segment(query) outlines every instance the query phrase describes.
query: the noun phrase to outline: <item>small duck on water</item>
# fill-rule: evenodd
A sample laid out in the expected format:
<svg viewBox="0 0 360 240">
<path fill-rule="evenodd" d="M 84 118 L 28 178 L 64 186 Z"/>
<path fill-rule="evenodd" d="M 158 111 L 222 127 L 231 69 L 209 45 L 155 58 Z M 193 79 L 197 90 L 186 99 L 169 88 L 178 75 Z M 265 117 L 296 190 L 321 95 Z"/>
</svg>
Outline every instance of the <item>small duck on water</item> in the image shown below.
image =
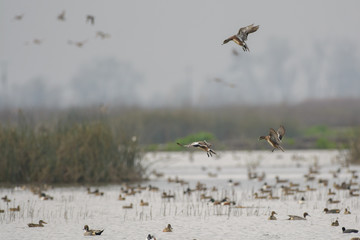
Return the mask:
<svg viewBox="0 0 360 240">
<path fill-rule="evenodd" d="M 336 220 L 330 224 L 332 225 L 330 226 L 339 226 L 339 224 L 338 220 Z"/>
<path fill-rule="evenodd" d="M 324 208 L 324 210 L 323 211 L 327 214 L 336 214 L 340 213 L 340 209 L 331 209 L 329 210 L 328 208 Z"/>
<path fill-rule="evenodd" d="M 38 224 L 34 223 L 29 223 L 28 226 L 31 227 L 44 227 L 43 223 L 44 224 L 47 224 L 45 221 L 41 220 L 40 219 Z"/>
<path fill-rule="evenodd" d="M 85 231 L 84 234 L 84 236 L 90 236 L 101 235 L 104 230 L 105 229 L 99 230 L 97 230 L 89 229 L 89 226 L 87 225 L 85 225 L 83 230 Z"/>
<path fill-rule="evenodd" d="M 163 232 L 172 232 L 173 228 L 172 228 L 171 224 L 168 224 L 166 228 L 163 229 Z"/>
<path fill-rule="evenodd" d="M 344 214 L 351 214 L 351 212 L 346 208 L 345 207 Z"/>
<path fill-rule="evenodd" d="M 148 234 L 147 238 L 144 240 L 156 240 L 156 239 L 153 235 L 149 234 Z"/>
<path fill-rule="evenodd" d="M 343 234 L 344 233 L 358 233 L 358 230 L 354 229 L 345 229 L 345 227 L 342 227 Z"/>
<path fill-rule="evenodd" d="M 273 215 L 278 214 L 274 211 L 272 211 L 270 217 L 269 216 L 268 220 L 277 220 L 277 218 Z"/>
<path fill-rule="evenodd" d="M 18 211 L 20 211 L 20 206 L 19 205 L 15 208 L 10 208 L 9 210 L 13 212 Z"/>
<path fill-rule="evenodd" d="M 294 215 L 288 215 L 289 217 L 288 221 L 289 220 L 306 220 L 306 216 L 311 216 L 306 212 L 304 212 L 303 216 L 305 217 L 302 217 Z"/>
</svg>

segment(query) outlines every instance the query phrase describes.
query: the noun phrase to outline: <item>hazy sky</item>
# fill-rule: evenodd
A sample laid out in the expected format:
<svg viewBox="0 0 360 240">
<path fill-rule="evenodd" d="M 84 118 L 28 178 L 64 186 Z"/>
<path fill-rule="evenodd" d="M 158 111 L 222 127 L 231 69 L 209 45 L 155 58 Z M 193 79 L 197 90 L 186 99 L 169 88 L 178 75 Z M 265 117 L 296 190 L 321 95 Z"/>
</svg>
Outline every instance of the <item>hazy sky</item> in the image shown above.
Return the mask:
<svg viewBox="0 0 360 240">
<path fill-rule="evenodd" d="M 76 103 L 76 93 L 71 88 L 74 79 L 100 59 L 115 59 L 118 63 L 127 65 L 131 75 L 138 76 L 141 80 L 136 86 L 138 100 L 149 105 L 152 99 L 157 99 L 165 104 L 173 104 L 180 99 L 177 95 L 188 96 L 193 103 L 199 103 L 201 93 L 208 90 L 206 86 L 209 80 L 219 76 L 226 76 L 233 64 L 232 50 L 236 48 L 244 62 L 246 58 L 270 59 L 269 50 L 276 39 L 287 44 L 292 54 L 292 58 L 301 58 L 312 53 L 315 44 L 330 46 L 337 42 L 351 43 L 356 56 L 360 56 L 360 35 L 358 30 L 360 22 L 360 2 L 331 0 L 303 1 L 280 0 L 276 1 L 212 1 L 207 0 L 197 1 L 137 0 L 133 1 L 85 0 L 53 0 L 0 0 L 0 69 L 2 76 L 6 70 L 7 84 L 0 84 L 3 93 L 15 94 L 14 89 L 28 84 L 31 79 L 38 78 L 45 79 L 47 85 L 59 90 L 64 105 Z M 222 46 L 223 39 L 236 33 L 238 29 L 251 23 L 260 24 L 259 31 L 248 36 L 248 45 L 251 51 L 244 53 L 240 47 L 231 42 Z M 94 36 L 98 30 L 111 34 L 111 38 L 103 40 Z M 74 41 L 87 41 L 82 48 L 67 44 L 69 40 Z M 95 26 L 84 21 L 87 14 L 95 15 Z M 65 22 L 58 21 L 57 17 L 65 9 Z M 24 14 L 21 21 L 14 20 L 14 15 Z M 37 45 L 32 42 L 36 38 L 42 40 L 42 45 Z M 122 94 L 127 87 L 124 83 L 123 89 L 118 94 Z"/>
</svg>

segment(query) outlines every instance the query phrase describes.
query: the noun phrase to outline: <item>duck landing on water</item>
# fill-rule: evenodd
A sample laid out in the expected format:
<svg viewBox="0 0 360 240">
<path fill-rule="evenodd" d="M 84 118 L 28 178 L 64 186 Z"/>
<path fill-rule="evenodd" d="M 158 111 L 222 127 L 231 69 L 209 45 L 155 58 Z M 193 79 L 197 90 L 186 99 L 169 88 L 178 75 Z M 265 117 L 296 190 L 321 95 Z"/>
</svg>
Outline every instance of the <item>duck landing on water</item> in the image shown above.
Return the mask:
<svg viewBox="0 0 360 240">
<path fill-rule="evenodd" d="M 273 147 L 272 152 L 276 149 L 279 149 L 283 151 L 284 153 L 284 149 L 280 146 L 283 137 L 285 134 L 285 129 L 283 125 L 280 125 L 280 128 L 276 131 L 272 128 L 270 128 L 269 135 L 265 136 L 261 136 L 260 135 L 259 140 L 265 140 Z"/>
</svg>

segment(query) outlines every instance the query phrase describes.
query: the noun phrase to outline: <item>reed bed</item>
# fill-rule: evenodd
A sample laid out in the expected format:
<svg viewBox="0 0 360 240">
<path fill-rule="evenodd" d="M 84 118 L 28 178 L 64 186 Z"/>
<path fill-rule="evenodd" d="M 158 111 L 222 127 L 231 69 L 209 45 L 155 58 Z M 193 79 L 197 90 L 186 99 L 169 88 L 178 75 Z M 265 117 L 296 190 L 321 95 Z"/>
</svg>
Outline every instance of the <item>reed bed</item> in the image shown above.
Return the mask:
<svg viewBox="0 0 360 240">
<path fill-rule="evenodd" d="M 83 121 L 75 121 L 70 118 L 62 119 L 49 127 L 32 121 L 20 113 L 17 121 L 6 124 L 0 124 L 0 182 L 5 183 L 104 183 L 140 180 L 144 170 L 141 166 L 141 153 L 136 138 L 125 134 L 119 129 L 113 128 L 105 118 Z"/>
</svg>

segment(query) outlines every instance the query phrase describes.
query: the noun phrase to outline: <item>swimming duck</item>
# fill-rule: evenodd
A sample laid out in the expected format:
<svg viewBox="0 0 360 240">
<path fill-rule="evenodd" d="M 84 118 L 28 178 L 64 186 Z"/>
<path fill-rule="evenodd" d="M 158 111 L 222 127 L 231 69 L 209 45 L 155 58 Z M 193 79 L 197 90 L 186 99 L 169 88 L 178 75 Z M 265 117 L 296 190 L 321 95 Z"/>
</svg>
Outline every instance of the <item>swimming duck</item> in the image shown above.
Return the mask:
<svg viewBox="0 0 360 240">
<path fill-rule="evenodd" d="M 255 192 L 254 195 L 255 199 L 267 199 L 267 196 L 259 196 L 257 192 Z"/>
<path fill-rule="evenodd" d="M 156 239 L 153 235 L 149 234 L 148 234 L 147 238 L 144 240 L 156 240 Z"/>
<path fill-rule="evenodd" d="M 212 152 L 213 154 L 217 154 L 211 149 L 212 144 L 208 143 L 205 139 L 204 141 L 193 142 L 193 143 L 185 145 L 178 143 L 176 143 L 180 146 L 185 147 L 191 147 L 200 148 L 202 150 L 207 152 L 207 156 L 209 157 L 212 156 Z"/>
<path fill-rule="evenodd" d="M 7 196 L 6 194 L 5 196 L 1 198 L 4 202 L 11 202 L 11 201 Z"/>
<path fill-rule="evenodd" d="M 358 230 L 354 229 L 345 229 L 345 227 L 342 227 L 343 234 L 344 233 L 358 233 Z"/>
<path fill-rule="evenodd" d="M 351 214 L 351 212 L 346 208 L 345 207 L 344 214 Z"/>
<path fill-rule="evenodd" d="M 244 51 L 249 51 L 249 49 L 246 43 L 245 42 L 247 39 L 248 34 L 252 33 L 258 30 L 259 26 L 254 26 L 254 24 L 251 24 L 251 25 L 244 27 L 240 28 L 237 34 L 230 37 L 224 40 L 223 43 L 224 44 L 228 43 L 230 41 L 234 41 L 234 42 L 242 47 Z"/>
<path fill-rule="evenodd" d="M 173 229 L 171 225 L 169 223 L 166 228 L 163 229 L 163 232 L 172 232 Z"/>
<path fill-rule="evenodd" d="M 141 198 L 140 205 L 141 206 L 149 206 L 149 203 L 148 202 L 144 202 Z"/>
<path fill-rule="evenodd" d="M 105 229 L 99 230 L 97 230 L 89 229 L 89 226 L 87 225 L 85 225 L 83 230 L 85 231 L 84 234 L 84 236 L 88 236 L 101 235 L 104 230 Z"/>
<path fill-rule="evenodd" d="M 340 200 L 334 200 L 331 198 L 329 198 L 328 201 L 329 204 L 335 204 L 340 203 Z"/>
<path fill-rule="evenodd" d="M 304 204 L 305 202 L 305 198 L 304 197 L 300 197 L 302 198 L 298 201 L 299 203 L 300 204 Z"/>
<path fill-rule="evenodd" d="M 124 197 L 123 198 L 121 194 L 119 194 L 118 200 L 123 201 L 127 199 Z"/>
<path fill-rule="evenodd" d="M 328 190 L 328 195 L 335 195 L 336 193 L 334 191 L 333 193 L 330 187 Z"/>
<path fill-rule="evenodd" d="M 48 224 L 42 220 L 41 221 L 40 219 L 38 224 L 34 223 L 29 223 L 28 226 L 31 227 L 44 227 L 43 223 L 44 224 Z"/>
<path fill-rule="evenodd" d="M 19 205 L 15 208 L 10 208 L 9 210 L 14 212 L 15 211 L 20 211 L 20 206 Z"/>
<path fill-rule="evenodd" d="M 338 220 L 336 220 L 330 224 L 332 225 L 330 226 L 339 226 L 339 224 Z"/>
<path fill-rule="evenodd" d="M 272 128 L 270 128 L 269 135 L 265 136 L 261 136 L 260 135 L 259 140 L 265 140 L 273 147 L 272 152 L 276 149 L 279 149 L 283 151 L 284 153 L 284 149 L 283 149 L 280 144 L 282 139 L 284 135 L 286 130 L 285 130 L 284 126 L 280 125 L 280 128 L 276 131 Z"/>
<path fill-rule="evenodd" d="M 280 179 L 279 176 L 275 176 L 276 182 L 277 183 L 285 183 L 289 181 L 288 179 Z"/>
<path fill-rule="evenodd" d="M 43 192 L 42 191 L 39 195 L 40 200 L 53 200 L 53 197 Z"/>
<path fill-rule="evenodd" d="M 132 204 L 123 206 L 123 209 L 132 209 L 133 208 L 133 204 L 131 203 Z"/>
<path fill-rule="evenodd" d="M 328 208 L 324 208 L 324 210 L 323 211 L 327 214 L 335 214 L 340 213 L 340 209 L 331 209 L 329 210 Z"/>
<path fill-rule="evenodd" d="M 269 216 L 268 220 L 277 220 L 277 218 L 273 215 L 278 214 L 274 211 L 272 211 L 270 217 Z"/>
<path fill-rule="evenodd" d="M 277 200 L 281 198 L 277 196 L 273 196 L 271 191 L 268 196 L 268 199 L 275 200 Z"/>
<path fill-rule="evenodd" d="M 305 217 L 302 217 L 294 215 L 288 215 L 289 217 L 288 221 L 289 220 L 306 220 L 306 216 L 311 216 L 306 212 L 304 212 L 303 216 Z"/>
</svg>

